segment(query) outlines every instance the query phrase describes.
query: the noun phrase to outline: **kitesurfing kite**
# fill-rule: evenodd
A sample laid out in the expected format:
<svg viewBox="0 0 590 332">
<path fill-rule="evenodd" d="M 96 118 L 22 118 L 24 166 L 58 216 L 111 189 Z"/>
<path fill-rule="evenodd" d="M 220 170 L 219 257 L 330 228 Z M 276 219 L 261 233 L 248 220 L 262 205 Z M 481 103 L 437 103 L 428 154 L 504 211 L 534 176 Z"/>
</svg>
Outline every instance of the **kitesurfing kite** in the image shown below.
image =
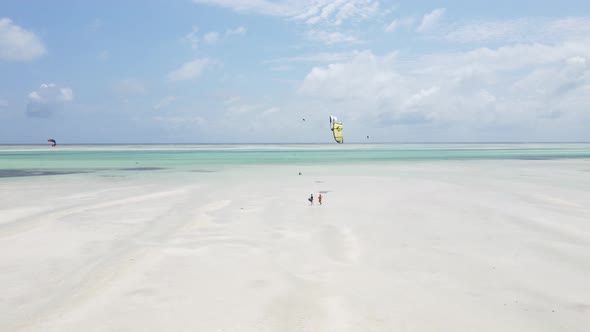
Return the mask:
<svg viewBox="0 0 590 332">
<path fill-rule="evenodd" d="M 48 139 L 47 141 L 52 143 L 52 145 L 50 146 L 55 147 L 57 145 L 55 140 L 53 139 Z"/>
<path fill-rule="evenodd" d="M 330 126 L 331 130 L 333 133 L 334 138 L 337 143 L 342 144 L 343 142 L 343 126 L 341 122 L 337 122 L 337 118 L 334 116 L 330 115 Z"/>
</svg>

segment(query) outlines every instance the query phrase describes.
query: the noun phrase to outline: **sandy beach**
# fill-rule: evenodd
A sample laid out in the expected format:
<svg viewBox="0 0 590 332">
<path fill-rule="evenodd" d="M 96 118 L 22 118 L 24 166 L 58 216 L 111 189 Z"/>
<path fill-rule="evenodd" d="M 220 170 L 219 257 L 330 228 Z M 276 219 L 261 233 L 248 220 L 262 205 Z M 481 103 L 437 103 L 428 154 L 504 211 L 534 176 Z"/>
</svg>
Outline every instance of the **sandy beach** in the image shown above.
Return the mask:
<svg viewBox="0 0 590 332">
<path fill-rule="evenodd" d="M 129 172 L 128 176 L 91 176 L 79 174 L 2 179 L 0 207 L 0 331 L 425 331 L 588 331 L 590 324 L 590 163 L 587 159 L 571 160 L 488 160 L 287 166 L 241 166 L 213 172 L 202 171 L 149 175 L 145 172 Z M 323 205 L 310 206 L 307 197 L 323 192 Z"/>
</svg>

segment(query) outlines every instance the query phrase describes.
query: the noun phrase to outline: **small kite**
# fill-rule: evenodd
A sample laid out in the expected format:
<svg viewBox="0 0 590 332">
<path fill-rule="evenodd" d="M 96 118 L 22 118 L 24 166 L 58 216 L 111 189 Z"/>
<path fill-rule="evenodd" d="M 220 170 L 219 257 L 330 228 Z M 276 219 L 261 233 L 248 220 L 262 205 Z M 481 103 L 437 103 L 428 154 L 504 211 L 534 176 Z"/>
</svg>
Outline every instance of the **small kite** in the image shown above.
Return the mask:
<svg viewBox="0 0 590 332">
<path fill-rule="evenodd" d="M 47 141 L 52 143 L 51 147 L 55 147 L 57 144 L 55 140 L 53 139 L 48 139 Z"/>
</svg>

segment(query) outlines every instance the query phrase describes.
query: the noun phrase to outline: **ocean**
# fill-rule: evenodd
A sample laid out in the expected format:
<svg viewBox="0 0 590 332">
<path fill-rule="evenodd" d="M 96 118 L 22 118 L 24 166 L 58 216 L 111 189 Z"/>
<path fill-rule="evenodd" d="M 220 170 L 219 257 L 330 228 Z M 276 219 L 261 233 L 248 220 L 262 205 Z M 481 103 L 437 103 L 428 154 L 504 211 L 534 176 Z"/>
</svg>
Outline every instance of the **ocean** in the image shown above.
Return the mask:
<svg viewBox="0 0 590 332">
<path fill-rule="evenodd" d="M 91 173 L 109 171 L 151 171 L 181 169 L 200 167 L 214 168 L 250 165 L 306 165 L 401 162 L 464 160 L 547 160 L 570 159 L 590 159 L 590 143 L 496 144 L 489 144 L 348 144 L 344 145 L 330 144 L 280 144 L 198 145 L 180 144 L 158 145 L 59 145 L 55 147 L 32 145 L 8 145 L 0 146 L 0 178 L 29 176 L 60 175 L 75 173 Z"/>
</svg>

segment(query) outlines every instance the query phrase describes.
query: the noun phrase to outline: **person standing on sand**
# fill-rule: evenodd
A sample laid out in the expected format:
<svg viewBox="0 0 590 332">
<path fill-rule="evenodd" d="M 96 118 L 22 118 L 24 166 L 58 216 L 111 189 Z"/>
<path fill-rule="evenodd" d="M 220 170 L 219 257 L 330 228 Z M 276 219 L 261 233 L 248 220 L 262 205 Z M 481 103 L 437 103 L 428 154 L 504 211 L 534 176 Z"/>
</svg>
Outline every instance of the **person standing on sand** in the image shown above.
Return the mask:
<svg viewBox="0 0 590 332">
<path fill-rule="evenodd" d="M 313 205 L 313 194 L 311 194 L 310 198 L 308 200 L 310 201 L 310 205 Z"/>
<path fill-rule="evenodd" d="M 318 197 L 318 201 L 321 206 L 322 204 L 322 197 L 321 192 Z"/>
</svg>

